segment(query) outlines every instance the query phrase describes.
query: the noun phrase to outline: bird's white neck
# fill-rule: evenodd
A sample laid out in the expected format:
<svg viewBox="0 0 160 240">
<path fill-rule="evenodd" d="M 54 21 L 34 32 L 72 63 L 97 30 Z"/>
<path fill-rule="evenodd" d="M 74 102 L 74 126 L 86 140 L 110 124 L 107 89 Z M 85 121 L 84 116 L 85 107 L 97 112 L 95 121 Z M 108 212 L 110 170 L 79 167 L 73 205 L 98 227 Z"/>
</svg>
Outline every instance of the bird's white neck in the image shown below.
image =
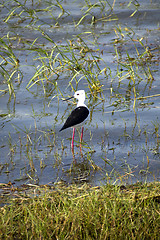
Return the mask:
<svg viewBox="0 0 160 240">
<path fill-rule="evenodd" d="M 77 107 L 84 106 L 82 107 L 87 107 L 84 103 L 84 101 L 78 101 L 77 106 Z"/>
</svg>

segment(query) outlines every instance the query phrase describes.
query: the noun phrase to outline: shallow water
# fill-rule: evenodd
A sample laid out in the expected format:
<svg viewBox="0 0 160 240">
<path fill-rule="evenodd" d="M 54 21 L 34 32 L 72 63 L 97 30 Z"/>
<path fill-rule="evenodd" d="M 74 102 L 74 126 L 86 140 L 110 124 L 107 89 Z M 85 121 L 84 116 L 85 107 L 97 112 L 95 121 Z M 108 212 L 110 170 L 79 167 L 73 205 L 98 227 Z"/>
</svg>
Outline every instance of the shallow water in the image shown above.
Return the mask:
<svg viewBox="0 0 160 240">
<path fill-rule="evenodd" d="M 56 20 L 51 15 L 57 16 L 62 12 L 53 6 L 48 15 L 47 11 L 39 11 L 32 24 L 30 18 L 24 15 L 21 20 L 16 16 L 10 19 L 7 23 L 3 22 L 1 26 L 0 38 L 8 33 L 12 37 L 19 36 L 20 40 L 11 39 L 12 50 L 19 60 L 19 74 L 23 77 L 21 83 L 17 81 L 15 75 L 14 84 L 16 98 L 9 99 L 9 93 L 1 95 L 0 102 L 0 122 L 1 126 L 0 139 L 0 153 L 1 158 L 0 173 L 0 182 L 6 183 L 10 181 L 18 185 L 25 183 L 32 183 L 43 184 L 54 183 L 62 180 L 67 183 L 76 182 L 88 182 L 94 185 L 101 184 L 107 181 L 118 182 L 122 180 L 128 183 L 139 181 L 145 181 L 160 180 L 159 131 L 160 105 L 159 96 L 136 100 L 135 110 L 133 107 L 133 99 L 132 82 L 126 77 L 122 81 L 116 76 L 118 69 L 127 73 L 127 68 L 119 64 L 116 57 L 115 48 L 119 51 L 122 61 L 126 62 L 127 51 L 132 58 L 136 57 L 135 45 L 140 54 L 144 52 L 144 47 L 137 42 L 130 41 L 130 36 L 134 39 L 143 38 L 143 43 L 153 49 L 152 54 L 154 55 L 148 63 L 144 63 L 137 71 L 137 75 L 143 79 L 136 84 L 137 96 L 151 96 L 160 93 L 159 70 L 159 40 L 160 6 L 159 1 L 141 1 L 137 11 L 134 16 L 130 17 L 135 9 L 133 5 L 129 8 L 117 0 L 112 15 L 115 20 L 111 21 L 98 20 L 96 24 L 91 25 L 91 15 L 87 15 L 77 28 L 74 22 L 78 22 L 82 15 L 80 9 L 83 5 L 80 1 L 76 1 L 71 4 L 63 4 L 67 13 L 57 21 L 59 25 L 55 27 Z M 46 97 L 41 84 L 35 85 L 27 91 L 26 86 L 36 71 L 37 66 L 42 67 L 36 47 L 50 49 L 55 45 L 43 37 L 40 31 L 36 30 L 41 24 L 41 27 L 59 47 L 64 47 L 68 44 L 67 40 L 74 38 L 77 42 L 79 36 L 83 38 L 95 56 L 100 56 L 103 60 L 99 65 L 101 70 L 106 67 L 107 75 L 99 74 L 98 79 L 104 92 L 95 99 L 90 95 L 88 81 L 81 73 L 77 75 L 78 83 L 73 79 L 72 84 L 75 89 L 85 89 L 87 97 L 86 102 L 91 111 L 90 118 L 85 126 L 83 153 L 83 158 L 79 150 L 79 133 L 76 133 L 75 157 L 74 158 L 70 147 L 72 132 L 72 128 L 58 133 L 69 113 L 74 107 L 71 103 L 63 102 L 59 91 L 59 96 L 51 83 L 45 83 Z M 57 82 L 58 87 L 65 97 L 73 94 L 72 87 L 67 85 L 73 76 L 72 72 L 62 71 L 57 81 L 55 75 L 51 76 L 50 81 Z M 46 8 L 45 3 L 40 3 L 31 7 L 28 1 L 25 7 L 38 9 Z M 144 73 L 150 67 L 154 81 L 149 81 Z M 119 31 L 121 27 L 124 35 L 122 43 L 112 44 L 121 35 Z M 99 19 L 104 10 L 95 8 L 92 13 Z M 8 11 L 4 2 L 5 7 L 1 8 L 1 19 L 6 18 Z M 0 83 L 0 89 L 5 89 L 6 85 L 2 75 Z M 34 51 L 30 46 L 37 37 L 38 37 Z M 66 51 L 66 56 L 72 60 L 72 54 Z M 12 66 L 7 67 L 8 72 Z M 113 29 L 117 29 L 117 35 Z"/>
</svg>

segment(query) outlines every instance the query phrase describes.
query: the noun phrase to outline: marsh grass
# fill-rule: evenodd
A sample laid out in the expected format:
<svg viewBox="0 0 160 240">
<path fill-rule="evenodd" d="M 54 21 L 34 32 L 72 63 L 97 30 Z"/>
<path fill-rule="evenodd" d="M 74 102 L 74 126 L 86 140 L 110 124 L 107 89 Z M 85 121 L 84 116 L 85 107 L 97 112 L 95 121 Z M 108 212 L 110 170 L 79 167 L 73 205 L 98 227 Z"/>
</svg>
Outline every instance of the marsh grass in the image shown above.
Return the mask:
<svg viewBox="0 0 160 240">
<path fill-rule="evenodd" d="M 100 58 L 98 50 L 94 50 L 88 47 L 87 43 L 81 38 L 76 39 L 71 41 L 66 41 L 66 44 L 57 44 L 47 35 L 43 32 L 44 37 L 52 43 L 54 44 L 53 49 L 44 50 L 38 53 L 39 57 L 34 59 L 41 62 L 41 65 L 38 66 L 37 70 L 32 79 L 28 82 L 27 88 L 29 89 L 36 84 L 42 83 L 43 89 L 45 94 L 45 83 L 49 83 L 53 85 L 54 89 L 62 94 L 59 90 L 59 86 L 60 76 L 62 74 L 67 76 L 70 75 L 72 76 L 68 83 L 67 87 L 71 87 L 71 89 L 75 91 L 80 81 L 84 79 L 87 81 L 90 91 L 93 95 L 93 92 L 102 92 L 102 85 L 97 77 L 107 70 L 105 69 L 100 69 L 99 63 L 102 59 Z M 76 87 L 74 86 L 76 82 Z"/>
<path fill-rule="evenodd" d="M 0 212 L 0 231 L 2 239 L 89 239 L 158 239 L 159 235 L 160 214 L 160 187 L 159 183 L 153 183 L 141 185 L 140 183 L 132 186 L 114 186 L 109 184 L 101 187 L 91 187 L 86 184 L 78 186 L 72 185 L 68 187 L 58 184 L 54 187 L 44 186 L 24 185 L 23 189 L 18 189 L 13 186 L 7 184 L 2 188 L 4 192 L 8 190 L 12 190 L 12 198 L 11 203 L 7 206 L 1 207 Z M 34 196 L 38 194 L 40 196 Z"/>
<path fill-rule="evenodd" d="M 14 98 L 16 97 L 15 90 L 15 85 L 19 86 L 23 78 L 22 72 L 19 69 L 19 60 L 12 49 L 12 41 L 16 40 L 10 36 L 8 32 L 7 36 L 5 36 L 2 38 L 0 38 L 0 47 L 1 51 L 0 56 L 0 73 L 3 80 L 3 82 L 5 82 L 7 86 L 7 88 L 6 89 L 2 89 L 1 88 L 0 93 L 2 96 L 8 92 L 9 94 L 9 101 L 11 100 L 12 94 Z"/>
<path fill-rule="evenodd" d="M 114 28 L 115 34 L 115 38 L 112 44 L 114 47 L 116 59 L 118 64 L 115 75 L 103 59 L 103 51 L 100 50 L 100 46 L 98 42 L 98 36 L 94 31 L 94 27 L 90 29 L 74 36 L 72 38 L 61 41 L 55 42 L 53 37 L 51 37 L 45 25 L 52 27 L 61 27 L 61 20 L 70 15 L 69 11 L 64 9 L 67 7 L 57 0 L 52 4 L 46 3 L 46 8 L 42 8 L 40 0 L 32 3 L 18 1 L 14 1 L 14 6 L 9 10 L 5 2 L 3 2 L 4 8 L 8 10 L 8 14 L 4 21 L 6 25 L 12 20 L 17 21 L 18 25 L 26 21 L 31 20 L 25 25 L 28 29 L 32 28 L 35 32 L 38 32 L 41 38 L 45 39 L 45 46 L 38 38 L 30 40 L 12 33 L 12 37 L 8 33 L 6 37 L 1 38 L 1 50 L 6 52 L 0 56 L 3 59 L 0 65 L 2 69 L 1 73 L 5 79 L 8 89 L 2 89 L 1 92 L 5 94 L 8 90 L 10 98 L 13 94 L 16 98 L 15 81 L 20 83 L 23 78 L 23 73 L 19 71 L 19 63 L 15 51 L 15 38 L 17 41 L 17 47 L 22 43 L 26 47 L 22 49 L 34 52 L 34 65 L 35 71 L 33 75 L 26 85 L 26 89 L 32 93 L 36 90 L 31 91 L 32 87 L 36 85 L 41 86 L 45 97 L 56 97 L 63 96 L 63 92 L 61 88 L 61 77 L 69 77 L 67 87 L 75 91 L 78 87 L 79 83 L 83 81 L 87 83 L 87 87 L 94 98 L 98 98 L 100 93 L 101 95 L 106 88 L 105 81 L 111 78 L 110 90 L 113 97 L 118 99 L 121 97 L 120 93 L 115 95 L 115 89 L 120 87 L 126 78 L 128 82 L 128 87 L 125 80 L 126 86 L 131 97 L 133 92 L 134 103 L 132 108 L 135 108 L 136 99 L 141 96 L 139 92 L 138 85 L 147 79 L 147 84 L 150 88 L 154 79 L 152 72 L 150 68 L 150 63 L 155 56 L 153 50 L 143 42 L 143 38 L 135 38 L 135 32 L 130 28 L 119 25 Z M 104 21 L 113 21 L 112 16 L 116 0 L 111 4 L 107 1 L 101 1 L 93 4 L 89 1 L 84 1 L 84 5 L 81 9 L 81 15 L 80 19 L 73 20 L 73 25 L 76 29 L 83 23 L 88 15 L 90 20 L 87 24 L 91 26 Z M 55 26 L 41 21 L 41 14 L 45 16 L 47 14 L 54 20 Z M 134 7 L 132 18 L 140 4 L 134 1 L 129 1 L 127 8 Z M 127 50 L 127 46 L 132 47 L 132 54 Z M 12 66 L 10 74 L 8 64 Z M 96 11 L 100 14 L 95 18 Z M 51 47 L 45 47 L 46 44 Z M 7 58 L 2 55 L 7 55 Z"/>
</svg>

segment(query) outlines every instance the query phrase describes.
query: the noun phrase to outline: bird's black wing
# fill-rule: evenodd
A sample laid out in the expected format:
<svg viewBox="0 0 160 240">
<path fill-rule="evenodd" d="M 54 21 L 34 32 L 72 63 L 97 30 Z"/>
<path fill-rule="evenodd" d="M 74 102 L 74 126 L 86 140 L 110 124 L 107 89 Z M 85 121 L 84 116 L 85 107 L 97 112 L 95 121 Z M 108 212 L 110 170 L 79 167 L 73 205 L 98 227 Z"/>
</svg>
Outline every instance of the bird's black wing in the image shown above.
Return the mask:
<svg viewBox="0 0 160 240">
<path fill-rule="evenodd" d="M 76 125 L 81 123 L 88 117 L 89 113 L 89 112 L 88 108 L 87 108 L 83 106 L 80 106 L 78 107 L 71 112 L 71 113 L 64 124 L 64 126 L 59 130 L 61 131 L 65 129 L 70 127 L 74 127 Z"/>
</svg>

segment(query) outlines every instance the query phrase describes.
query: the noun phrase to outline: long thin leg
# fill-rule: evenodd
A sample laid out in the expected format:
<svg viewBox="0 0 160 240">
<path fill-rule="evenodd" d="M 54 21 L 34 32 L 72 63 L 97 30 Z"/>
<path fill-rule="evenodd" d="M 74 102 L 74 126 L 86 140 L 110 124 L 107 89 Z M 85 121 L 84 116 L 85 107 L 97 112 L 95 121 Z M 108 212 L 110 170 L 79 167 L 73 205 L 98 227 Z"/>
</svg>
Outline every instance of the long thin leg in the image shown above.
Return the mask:
<svg viewBox="0 0 160 240">
<path fill-rule="evenodd" d="M 72 148 L 72 152 L 74 149 L 74 138 L 75 132 L 75 128 L 73 128 L 72 143 L 71 146 Z"/>
<path fill-rule="evenodd" d="M 83 128 L 82 126 L 81 136 L 80 143 L 82 143 L 83 135 L 84 126 Z"/>
<path fill-rule="evenodd" d="M 81 135 L 80 142 L 80 151 L 82 155 L 82 146 L 81 145 L 83 137 L 83 133 L 84 127 L 82 127 Z"/>
</svg>

